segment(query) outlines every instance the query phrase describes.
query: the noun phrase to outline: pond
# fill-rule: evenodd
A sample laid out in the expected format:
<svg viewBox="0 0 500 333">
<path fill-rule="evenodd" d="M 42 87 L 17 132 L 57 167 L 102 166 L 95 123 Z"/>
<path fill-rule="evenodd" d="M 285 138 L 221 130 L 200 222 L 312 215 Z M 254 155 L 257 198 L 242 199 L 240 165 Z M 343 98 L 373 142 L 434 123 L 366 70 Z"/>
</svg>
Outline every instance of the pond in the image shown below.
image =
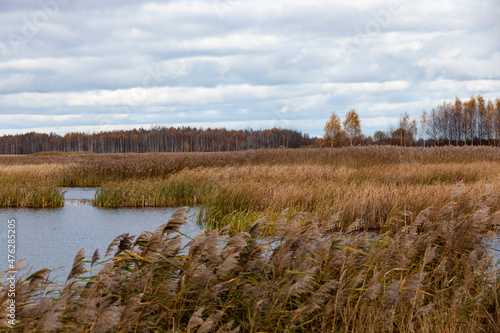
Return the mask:
<svg viewBox="0 0 500 333">
<path fill-rule="evenodd" d="M 26 258 L 22 266 L 30 266 L 32 272 L 42 268 L 60 268 L 50 275 L 56 282 L 64 282 L 68 274 L 76 254 L 81 248 L 86 247 L 86 256 L 91 256 L 98 247 L 102 257 L 113 239 L 119 235 L 125 233 L 132 235 L 137 235 L 145 230 L 153 231 L 168 220 L 177 208 L 124 208 L 114 209 L 91 206 L 96 189 L 68 188 L 65 197 L 65 207 L 48 209 L 17 208 L 13 209 L 0 209 L 0 214 L 3 226 L 0 230 L 0 246 L 6 248 L 0 250 L 2 254 L 7 254 L 7 223 L 9 219 L 15 219 L 16 231 L 16 259 Z M 182 228 L 182 232 L 187 235 L 196 235 L 202 228 L 196 223 L 197 209 L 190 209 L 188 223 Z M 8 270 L 7 255 L 1 255 L 0 261 L 0 272 Z"/>
</svg>

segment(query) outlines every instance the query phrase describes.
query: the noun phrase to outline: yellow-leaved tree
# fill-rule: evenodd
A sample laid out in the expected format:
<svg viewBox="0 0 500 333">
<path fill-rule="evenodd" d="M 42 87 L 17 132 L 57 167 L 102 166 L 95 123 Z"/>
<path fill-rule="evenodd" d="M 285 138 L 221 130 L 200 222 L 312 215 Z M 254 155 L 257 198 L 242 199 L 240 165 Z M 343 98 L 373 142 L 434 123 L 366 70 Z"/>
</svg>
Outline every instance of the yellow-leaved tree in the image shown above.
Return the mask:
<svg viewBox="0 0 500 333">
<path fill-rule="evenodd" d="M 352 107 L 346 115 L 346 118 L 343 124 L 344 125 L 344 129 L 349 139 L 350 143 L 351 146 L 360 142 L 361 138 L 361 134 L 360 120 L 358 115 L 355 110 Z"/>
<path fill-rule="evenodd" d="M 337 147 L 343 145 L 344 132 L 342 129 L 341 122 L 337 115 L 333 112 L 332 115 L 325 125 L 324 130 L 325 131 L 324 138 L 324 144 L 333 147 Z"/>
</svg>

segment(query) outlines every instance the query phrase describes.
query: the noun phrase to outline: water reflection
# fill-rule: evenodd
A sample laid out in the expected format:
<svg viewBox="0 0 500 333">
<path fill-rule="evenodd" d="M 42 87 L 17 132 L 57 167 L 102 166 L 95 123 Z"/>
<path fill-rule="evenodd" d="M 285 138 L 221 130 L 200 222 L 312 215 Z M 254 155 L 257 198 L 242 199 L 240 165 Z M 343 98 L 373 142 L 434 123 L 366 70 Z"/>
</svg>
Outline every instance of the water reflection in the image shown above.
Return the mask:
<svg viewBox="0 0 500 333">
<path fill-rule="evenodd" d="M 91 199 L 65 199 L 64 202 L 64 206 L 92 206 L 93 200 Z"/>
</svg>

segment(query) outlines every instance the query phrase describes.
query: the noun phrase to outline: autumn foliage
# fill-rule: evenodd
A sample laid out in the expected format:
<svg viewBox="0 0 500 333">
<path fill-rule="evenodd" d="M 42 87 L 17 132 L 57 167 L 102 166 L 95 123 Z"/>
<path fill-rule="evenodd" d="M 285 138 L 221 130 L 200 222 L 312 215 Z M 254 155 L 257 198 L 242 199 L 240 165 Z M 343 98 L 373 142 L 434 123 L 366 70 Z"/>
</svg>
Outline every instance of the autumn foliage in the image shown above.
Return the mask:
<svg viewBox="0 0 500 333">
<path fill-rule="evenodd" d="M 213 129 L 200 129 L 188 127 L 175 128 L 156 127 L 149 130 L 139 129 L 92 133 L 69 133 L 63 136 L 55 134 L 42 134 L 33 132 L 20 135 L 11 135 L 0 137 L 0 154 L 29 154 L 47 151 L 72 152 L 119 153 L 168 152 L 206 152 L 235 151 L 265 148 L 297 148 L 303 146 L 314 145 L 314 139 L 305 134 L 292 130 L 276 128 L 255 131 L 251 129 L 241 130 Z"/>
<path fill-rule="evenodd" d="M 330 147 L 335 147 L 342 146 L 345 138 L 345 133 L 342 129 L 340 120 L 334 112 L 329 121 L 325 125 L 324 129 L 325 133 L 324 140 L 323 144 Z"/>
<path fill-rule="evenodd" d="M 325 125 L 324 129 L 325 133 L 324 137 L 323 146 L 332 147 L 337 147 L 360 144 L 362 142 L 363 136 L 361 132 L 360 120 L 358 115 L 354 109 L 350 109 L 345 118 L 343 124 L 335 113 L 332 113 L 331 117 Z"/>
<path fill-rule="evenodd" d="M 358 143 L 362 137 L 362 135 L 360 125 L 360 120 L 358 115 L 354 109 L 350 109 L 350 110 L 346 115 L 343 125 L 351 146 Z"/>
</svg>

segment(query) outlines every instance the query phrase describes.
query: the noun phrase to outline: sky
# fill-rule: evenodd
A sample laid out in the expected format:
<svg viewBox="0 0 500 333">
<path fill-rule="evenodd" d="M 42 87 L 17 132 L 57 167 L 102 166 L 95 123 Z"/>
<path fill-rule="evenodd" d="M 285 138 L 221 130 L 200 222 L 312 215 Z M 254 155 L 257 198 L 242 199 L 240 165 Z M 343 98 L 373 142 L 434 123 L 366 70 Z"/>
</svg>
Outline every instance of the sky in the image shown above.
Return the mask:
<svg viewBox="0 0 500 333">
<path fill-rule="evenodd" d="M 0 135 L 25 133 L 32 131 L 48 133 L 88 132 L 158 126 L 187 126 L 203 128 L 260 129 L 278 127 L 296 130 L 320 137 L 326 122 L 334 111 L 342 119 L 352 107 L 359 113 L 363 134 L 372 135 L 375 130 L 385 130 L 407 111 L 414 119 L 442 102 L 481 94 L 487 99 L 500 98 L 500 2 L 496 0 L 413 1 L 307 0 L 192 0 L 174 1 L 106 0 L 0 0 Z"/>
</svg>

